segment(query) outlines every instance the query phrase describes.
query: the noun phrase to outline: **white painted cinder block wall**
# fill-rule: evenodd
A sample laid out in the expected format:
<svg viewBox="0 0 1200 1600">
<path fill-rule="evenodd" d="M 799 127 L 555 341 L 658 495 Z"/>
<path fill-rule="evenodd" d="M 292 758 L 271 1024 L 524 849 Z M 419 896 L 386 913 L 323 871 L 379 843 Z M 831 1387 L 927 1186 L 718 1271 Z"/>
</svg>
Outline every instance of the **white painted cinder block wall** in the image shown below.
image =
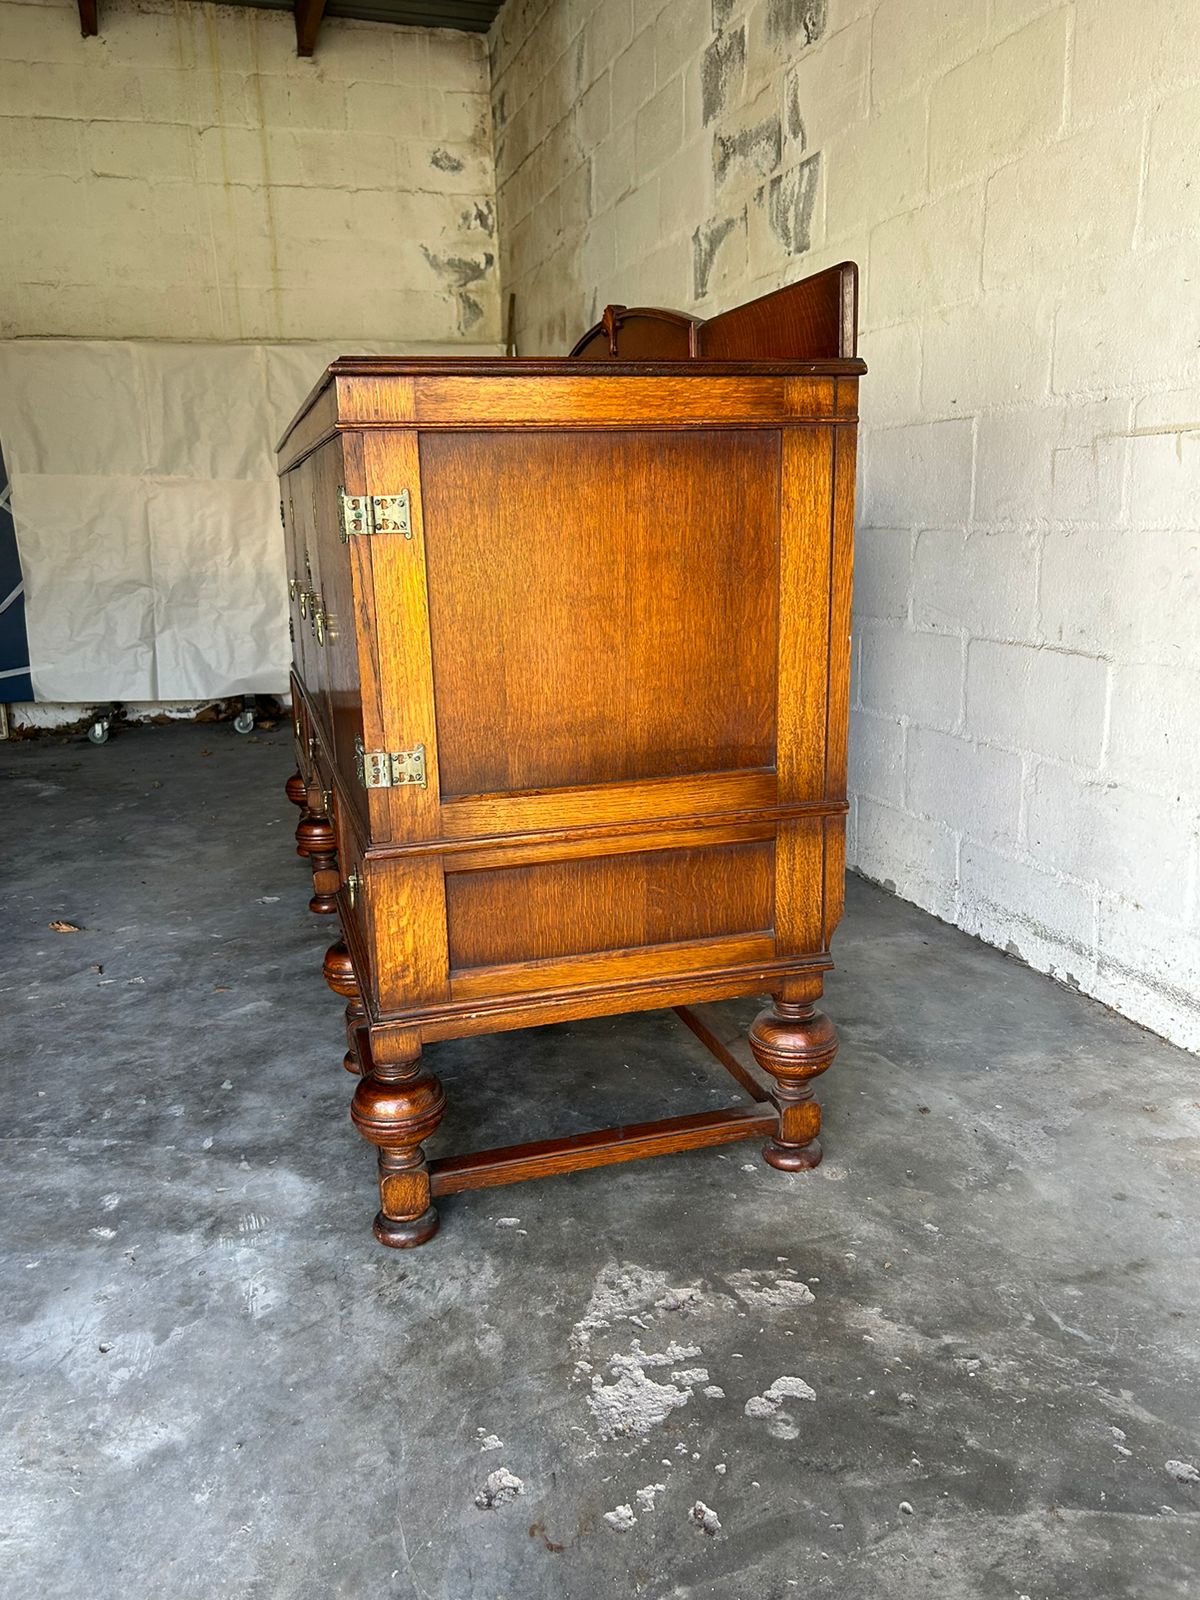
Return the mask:
<svg viewBox="0 0 1200 1600">
<path fill-rule="evenodd" d="M 867 876 L 1191 1048 L 1200 1049 L 1200 905 L 1197 887 L 1200 727 L 1200 22 L 1186 0 L 566 0 L 509 0 L 490 35 L 503 289 L 515 291 L 521 353 L 564 350 L 610 300 L 714 312 L 849 257 L 862 268 L 863 415 L 855 617 L 850 860 Z"/>
<path fill-rule="evenodd" d="M 476 35 L 329 19 L 312 59 L 297 58 L 291 13 L 169 0 L 100 0 L 100 37 L 81 39 L 75 0 L 0 1 L 0 335 L 215 341 L 399 341 L 498 340 L 499 304 L 493 228 L 494 183 L 484 41 Z"/>
</svg>

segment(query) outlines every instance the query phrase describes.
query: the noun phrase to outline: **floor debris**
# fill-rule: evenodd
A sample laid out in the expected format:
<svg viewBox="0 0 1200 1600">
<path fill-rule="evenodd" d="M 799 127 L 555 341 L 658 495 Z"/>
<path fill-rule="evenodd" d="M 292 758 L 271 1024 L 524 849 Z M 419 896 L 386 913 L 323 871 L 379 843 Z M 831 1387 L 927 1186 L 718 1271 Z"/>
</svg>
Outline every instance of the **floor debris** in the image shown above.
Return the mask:
<svg viewBox="0 0 1200 1600">
<path fill-rule="evenodd" d="M 489 1474 L 484 1484 L 475 1496 L 475 1505 L 480 1509 L 496 1509 L 513 1501 L 526 1490 L 523 1481 L 506 1468 L 501 1467 Z"/>
<path fill-rule="evenodd" d="M 672 1383 L 660 1384 L 646 1376 L 637 1355 L 617 1356 L 608 1364 L 616 1380 L 608 1385 L 598 1373 L 593 1375 L 588 1405 L 604 1440 L 628 1434 L 644 1435 L 665 1421 L 672 1411 L 687 1404 L 692 1394 L 691 1388 L 680 1388 Z"/>
<path fill-rule="evenodd" d="M 816 1401 L 816 1392 L 805 1381 L 796 1377 L 785 1376 L 778 1379 L 761 1395 L 752 1397 L 745 1403 L 744 1414 L 756 1418 L 769 1418 L 780 1412 L 786 1399 L 793 1398 Z"/>
<path fill-rule="evenodd" d="M 713 1536 L 717 1535 L 721 1530 L 722 1525 L 715 1511 L 698 1499 L 692 1507 L 689 1514 L 692 1521 L 708 1535 Z"/>
<path fill-rule="evenodd" d="M 604 1521 L 614 1530 L 623 1532 L 632 1529 L 636 1524 L 637 1519 L 630 1504 L 618 1505 L 614 1510 L 604 1514 Z"/>
<path fill-rule="evenodd" d="M 655 1507 L 655 1499 L 658 1494 L 665 1492 L 665 1485 L 661 1483 L 647 1485 L 637 1491 L 635 1497 L 640 1507 L 645 1511 L 653 1511 Z"/>
<path fill-rule="evenodd" d="M 1165 1468 L 1177 1482 L 1184 1484 L 1191 1484 L 1200 1483 L 1200 1473 L 1194 1464 L 1178 1460 L 1168 1460 L 1165 1464 Z"/>
</svg>

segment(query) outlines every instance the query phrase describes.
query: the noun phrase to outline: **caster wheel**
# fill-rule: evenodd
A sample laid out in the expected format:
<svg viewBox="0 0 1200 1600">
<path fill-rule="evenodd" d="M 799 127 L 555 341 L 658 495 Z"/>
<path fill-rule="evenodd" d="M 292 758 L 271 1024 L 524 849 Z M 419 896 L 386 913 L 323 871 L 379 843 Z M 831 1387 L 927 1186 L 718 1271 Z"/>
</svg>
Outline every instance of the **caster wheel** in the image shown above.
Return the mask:
<svg viewBox="0 0 1200 1600">
<path fill-rule="evenodd" d="M 234 717 L 232 724 L 235 732 L 243 735 L 251 733 L 255 726 L 255 720 L 254 713 L 249 710 L 243 710 Z"/>
<path fill-rule="evenodd" d="M 91 724 L 87 731 L 87 737 L 92 744 L 100 745 L 108 742 L 110 730 L 110 722 L 106 719 L 99 719 Z"/>
</svg>

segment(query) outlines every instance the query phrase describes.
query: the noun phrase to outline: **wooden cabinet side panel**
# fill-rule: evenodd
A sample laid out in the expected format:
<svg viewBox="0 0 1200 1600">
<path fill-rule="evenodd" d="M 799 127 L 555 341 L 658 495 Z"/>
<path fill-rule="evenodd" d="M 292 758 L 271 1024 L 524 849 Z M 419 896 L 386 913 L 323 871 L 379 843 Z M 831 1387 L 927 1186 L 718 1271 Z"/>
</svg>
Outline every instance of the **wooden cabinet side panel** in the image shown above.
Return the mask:
<svg viewBox="0 0 1200 1600">
<path fill-rule="evenodd" d="M 834 474 L 834 432 L 830 428 L 793 428 L 784 433 L 781 488 L 778 770 L 778 791 L 781 802 L 823 798 L 826 786 L 831 590 L 831 514 Z M 775 920 L 777 947 L 782 956 L 824 949 L 825 834 L 822 820 L 795 819 L 782 824 L 778 834 Z"/>
<path fill-rule="evenodd" d="M 392 495 L 409 490 L 412 538 L 396 532 L 364 535 L 370 567 L 369 589 L 372 614 L 366 621 L 374 637 L 378 668 L 380 748 L 389 751 L 411 750 L 424 745 L 426 785 L 403 785 L 381 791 L 380 824 L 376 838 L 399 841 L 437 837 L 440 831 L 440 787 L 426 572 L 425 538 L 417 434 L 410 430 L 365 432 L 359 436 L 365 494 Z"/>
<path fill-rule="evenodd" d="M 369 920 L 375 1003 L 379 1012 L 384 1015 L 448 999 L 450 992 L 447 942 L 445 881 L 441 859 L 432 856 L 411 858 L 403 863 L 367 861 L 364 867 L 366 915 Z"/>
<path fill-rule="evenodd" d="M 834 442 L 830 604 L 828 663 L 828 693 L 825 798 L 844 801 L 847 793 L 847 763 L 849 708 L 850 647 L 856 459 L 856 431 L 853 425 L 842 425 L 831 431 Z"/>
<path fill-rule="evenodd" d="M 366 791 L 354 781 L 356 740 L 363 734 L 363 684 L 370 684 L 372 664 L 368 650 L 363 661 L 353 566 L 355 555 L 341 535 L 341 511 L 339 493 L 346 480 L 343 439 L 335 436 L 305 460 L 304 469 L 311 473 L 317 555 L 319 564 L 318 604 L 322 618 L 311 628 L 325 685 L 328 714 L 326 734 L 345 799 L 365 825 L 368 815 Z"/>
<path fill-rule="evenodd" d="M 589 431 L 427 432 L 421 446 L 442 789 L 451 797 L 563 789 L 770 768 L 774 762 L 780 429 L 765 427 L 738 432 L 722 429 Z"/>
</svg>

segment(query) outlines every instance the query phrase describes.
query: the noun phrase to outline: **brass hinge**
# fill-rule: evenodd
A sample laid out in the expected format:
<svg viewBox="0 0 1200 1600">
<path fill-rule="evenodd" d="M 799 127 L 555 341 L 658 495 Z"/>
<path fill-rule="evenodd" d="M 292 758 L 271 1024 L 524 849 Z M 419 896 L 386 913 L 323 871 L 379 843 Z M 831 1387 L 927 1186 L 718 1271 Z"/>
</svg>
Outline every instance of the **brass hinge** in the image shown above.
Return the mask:
<svg viewBox="0 0 1200 1600">
<path fill-rule="evenodd" d="M 387 788 L 408 785 L 427 787 L 425 749 L 422 743 L 411 750 L 394 752 L 366 751 L 360 737 L 355 738 L 356 767 L 359 780 L 366 788 Z"/>
<path fill-rule="evenodd" d="M 408 488 L 394 495 L 360 496 L 348 494 L 343 486 L 339 489 L 340 535 L 343 543 L 349 543 L 351 536 L 398 533 L 409 539 L 413 537 L 410 494 Z"/>
</svg>

